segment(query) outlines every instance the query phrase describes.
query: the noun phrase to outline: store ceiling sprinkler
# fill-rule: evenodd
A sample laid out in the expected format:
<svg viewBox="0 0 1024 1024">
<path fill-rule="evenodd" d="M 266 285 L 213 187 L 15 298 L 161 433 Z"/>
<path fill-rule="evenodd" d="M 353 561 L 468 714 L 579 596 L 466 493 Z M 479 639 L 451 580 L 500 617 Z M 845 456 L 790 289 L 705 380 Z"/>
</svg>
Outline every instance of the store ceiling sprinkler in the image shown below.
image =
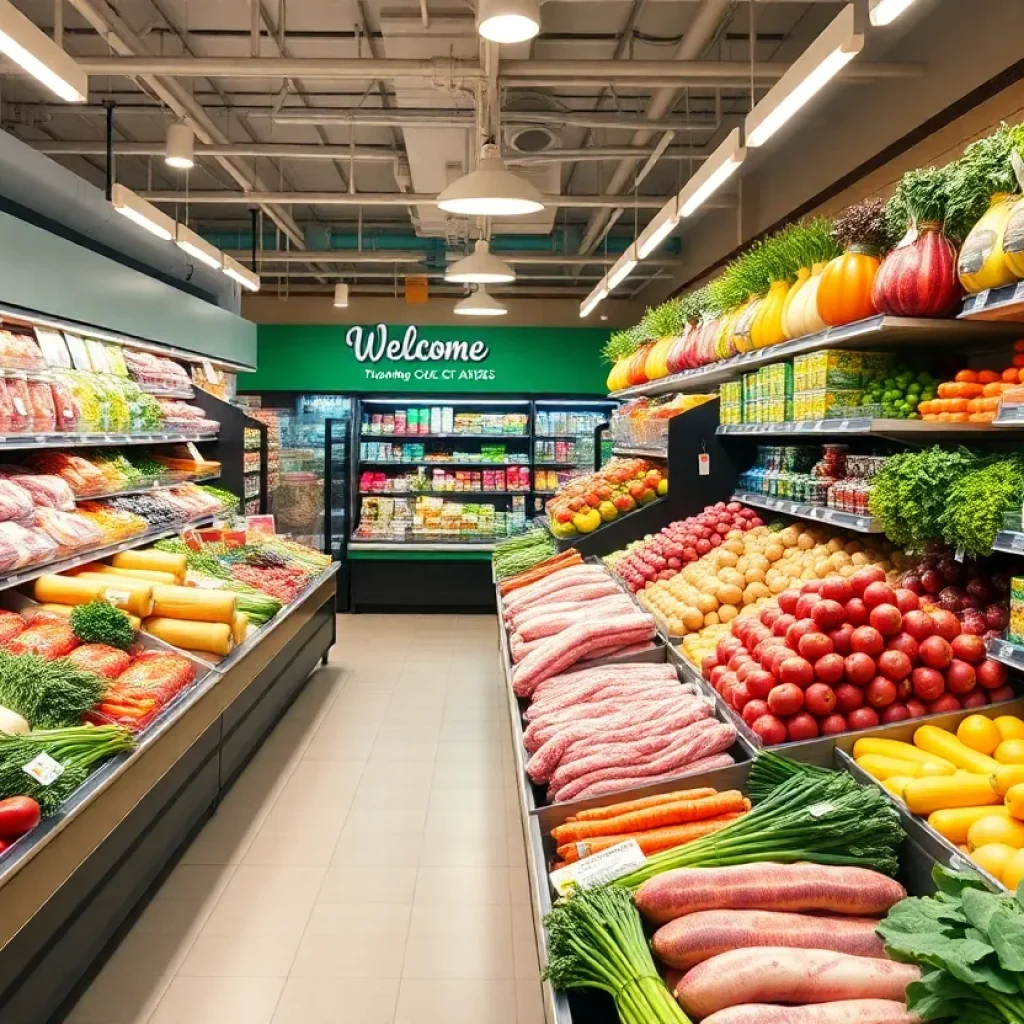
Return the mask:
<svg viewBox="0 0 1024 1024">
<path fill-rule="evenodd" d="M 347 283 L 337 283 L 335 286 L 333 305 L 336 308 L 347 308 L 349 304 L 349 287 Z"/>
<path fill-rule="evenodd" d="M 0 0 L 0 51 L 66 102 L 85 103 L 88 91 L 88 78 L 84 69 L 64 50 L 7 0 Z"/>
<path fill-rule="evenodd" d="M 168 127 L 165 154 L 165 161 L 169 166 L 179 169 L 191 169 L 194 165 L 194 134 L 190 125 L 183 121 L 174 121 Z"/>
<path fill-rule="evenodd" d="M 477 25 L 479 35 L 492 42 L 509 44 L 523 42 L 533 38 L 538 34 L 540 27 L 540 0 L 478 0 Z"/>
<path fill-rule="evenodd" d="M 476 169 L 458 179 L 441 192 L 437 199 L 438 207 L 446 212 L 470 216 L 488 216 L 495 217 L 518 216 L 538 212 L 544 208 L 543 198 L 538 190 L 527 180 L 507 170 L 495 144 L 489 143 L 483 146 Z"/>
<path fill-rule="evenodd" d="M 516 277 L 515 272 L 510 265 L 491 254 L 488 241 L 481 239 L 476 241 L 473 253 L 457 261 L 445 270 L 445 281 L 455 283 L 470 283 L 481 284 L 513 282 Z"/>
<path fill-rule="evenodd" d="M 482 284 L 473 293 L 455 304 L 454 310 L 456 314 L 468 316 L 501 316 L 506 315 L 508 311 L 506 306 L 491 296 Z"/>
</svg>

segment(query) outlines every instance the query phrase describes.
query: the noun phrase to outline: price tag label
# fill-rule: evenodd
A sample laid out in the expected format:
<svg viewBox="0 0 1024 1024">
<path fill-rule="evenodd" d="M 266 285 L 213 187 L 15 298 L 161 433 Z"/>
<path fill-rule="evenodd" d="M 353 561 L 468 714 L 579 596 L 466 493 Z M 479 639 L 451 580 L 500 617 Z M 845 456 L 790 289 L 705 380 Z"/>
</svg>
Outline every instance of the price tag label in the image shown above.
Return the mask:
<svg viewBox="0 0 1024 1024">
<path fill-rule="evenodd" d="M 1020 551 L 1024 550 L 1024 533 L 1013 533 L 1010 547 L 1015 551 Z"/>
<path fill-rule="evenodd" d="M 41 752 L 27 764 L 23 766 L 23 771 L 41 785 L 47 787 L 53 784 L 64 772 L 64 767 L 47 753 Z"/>
<path fill-rule="evenodd" d="M 107 602 L 116 607 L 128 603 L 131 598 L 131 593 L 125 590 L 107 587 L 104 591 L 104 597 Z"/>
<path fill-rule="evenodd" d="M 708 476 L 710 472 L 710 456 L 706 453 L 700 453 L 698 456 L 698 476 Z"/>
<path fill-rule="evenodd" d="M 954 556 L 954 560 L 958 562 L 963 562 L 965 553 L 963 547 L 959 547 L 955 549 Z"/>
<path fill-rule="evenodd" d="M 845 430 L 849 428 L 850 422 L 848 419 L 842 419 L 839 425 L 839 430 Z"/>
<path fill-rule="evenodd" d="M 21 396 L 15 395 L 13 398 L 13 404 L 15 409 L 19 415 L 24 416 L 28 414 L 27 408 L 24 401 Z"/>
<path fill-rule="evenodd" d="M 553 888 L 562 896 L 566 896 L 576 887 L 584 889 L 609 883 L 630 873 L 645 863 L 646 859 L 636 840 L 627 840 L 601 852 L 577 861 L 553 872 L 549 876 Z"/>
<path fill-rule="evenodd" d="M 206 461 L 201 454 L 193 442 L 189 441 L 186 444 L 187 449 L 195 462 L 199 463 L 203 463 Z"/>
</svg>

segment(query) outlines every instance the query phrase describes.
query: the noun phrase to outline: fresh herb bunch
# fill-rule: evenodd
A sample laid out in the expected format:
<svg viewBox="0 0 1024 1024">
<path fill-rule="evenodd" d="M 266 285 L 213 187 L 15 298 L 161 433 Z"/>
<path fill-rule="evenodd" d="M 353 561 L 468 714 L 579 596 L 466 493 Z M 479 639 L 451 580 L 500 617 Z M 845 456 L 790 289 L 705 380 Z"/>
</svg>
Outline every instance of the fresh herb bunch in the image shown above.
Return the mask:
<svg viewBox="0 0 1024 1024">
<path fill-rule="evenodd" d="M 990 555 L 997 534 L 1003 527 L 1003 514 L 1016 508 L 1019 512 L 1024 496 L 1024 456 L 1012 456 L 985 461 L 975 469 L 962 475 L 952 483 L 947 492 L 945 508 L 941 518 L 942 536 L 951 547 L 963 549 L 965 553 L 976 556 Z"/>
<path fill-rule="evenodd" d="M 946 232 L 954 241 L 962 242 L 985 212 L 992 195 L 1002 192 L 1012 193 L 1018 191 L 1018 185 L 1009 157 L 1016 138 L 1006 124 L 1001 124 L 996 132 L 969 145 L 961 158 L 952 165 L 949 181 L 949 197 L 946 218 Z"/>
<path fill-rule="evenodd" d="M 63 659 L 48 660 L 37 655 L 24 654 L 14 655 L 0 651 L 0 704 L 25 718 L 33 729 L 51 729 L 79 724 L 83 715 L 99 701 L 105 689 L 105 680 Z"/>
<path fill-rule="evenodd" d="M 557 989 L 590 988 L 602 990 L 613 998 L 622 1024 L 691 1024 L 657 973 L 645 936 L 641 920 L 628 891 L 618 887 L 604 886 L 576 891 L 569 897 L 558 901 L 545 920 L 549 936 L 549 961 L 544 975 Z"/>
<path fill-rule="evenodd" d="M 104 644 L 127 651 L 135 640 L 135 632 L 128 614 L 104 600 L 95 600 L 75 607 L 71 612 L 69 623 L 74 634 L 84 643 Z"/>
<path fill-rule="evenodd" d="M 833 222 L 824 216 L 805 222 L 798 223 L 791 227 L 783 240 L 789 262 L 795 271 L 804 268 L 810 269 L 815 263 L 825 263 L 839 255 L 841 251 L 833 235 Z"/>
<path fill-rule="evenodd" d="M 885 203 L 878 198 L 860 202 L 844 210 L 834 222 L 832 231 L 835 241 L 845 250 L 855 249 L 866 250 L 876 254 L 883 250 L 886 240 L 885 217 Z"/>
<path fill-rule="evenodd" d="M 885 227 L 888 248 L 894 247 L 902 240 L 911 224 L 934 222 L 944 225 L 950 196 L 949 191 L 953 164 L 945 166 L 911 170 L 902 177 L 894 193 L 885 205 Z"/>
<path fill-rule="evenodd" d="M 948 499 L 949 490 L 959 478 L 977 467 L 979 459 L 977 454 L 962 447 L 951 449 L 935 446 L 920 452 L 896 454 L 888 458 L 873 478 L 869 504 L 871 515 L 879 519 L 885 533 L 895 545 L 921 551 L 927 542 L 942 536 L 942 519 Z"/>
<path fill-rule="evenodd" d="M 37 801 L 43 817 L 49 817 L 56 813 L 64 802 L 88 777 L 101 762 L 115 755 L 133 749 L 132 733 L 119 725 L 104 726 L 80 726 L 69 728 L 33 731 L 22 735 L 0 734 L 0 799 L 16 796 L 29 796 Z M 63 766 L 63 773 L 47 787 L 38 783 L 22 769 L 43 752 Z"/>
<path fill-rule="evenodd" d="M 907 898 L 892 908 L 876 930 L 885 944 L 886 953 L 894 960 L 921 966 L 922 978 L 907 988 L 907 1008 L 925 1021 L 946 1020 L 984 1024 L 1024 1024 L 1024 896 L 1020 890 L 1016 895 L 991 893 L 974 872 L 953 872 L 937 864 L 931 873 L 937 889 L 935 897 Z"/>
<path fill-rule="evenodd" d="M 670 299 L 653 309 L 648 309 L 643 319 L 646 324 L 645 330 L 655 340 L 667 337 L 677 337 L 684 329 L 687 321 L 683 311 L 683 305 L 681 299 Z"/>
</svg>

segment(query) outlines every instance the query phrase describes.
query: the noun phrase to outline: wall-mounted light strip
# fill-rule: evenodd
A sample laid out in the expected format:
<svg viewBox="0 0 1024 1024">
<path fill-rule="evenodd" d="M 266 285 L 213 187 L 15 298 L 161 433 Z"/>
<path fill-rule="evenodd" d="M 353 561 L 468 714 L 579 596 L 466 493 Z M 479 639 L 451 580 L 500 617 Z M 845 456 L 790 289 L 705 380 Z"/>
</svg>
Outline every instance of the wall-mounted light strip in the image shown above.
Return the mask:
<svg viewBox="0 0 1024 1024">
<path fill-rule="evenodd" d="M 245 267 L 231 256 L 224 254 L 223 259 L 223 272 L 250 292 L 257 292 L 260 288 L 260 279 L 259 275 Z"/>
<path fill-rule="evenodd" d="M 85 103 L 88 91 L 88 77 L 84 69 L 64 50 L 7 0 L 0 0 L 0 51 L 62 99 L 74 103 Z"/>
<path fill-rule="evenodd" d="M 655 216 L 636 240 L 637 253 L 640 260 L 646 259 L 669 237 L 679 223 L 677 197 L 673 197 Z"/>
<path fill-rule="evenodd" d="M 871 25 L 881 27 L 891 24 L 911 6 L 914 0 L 869 0 L 869 14 Z"/>
<path fill-rule="evenodd" d="M 193 230 L 184 225 L 179 223 L 176 227 L 175 241 L 178 246 L 194 258 L 214 269 L 223 270 L 224 253 L 209 243 Z"/>
<path fill-rule="evenodd" d="M 635 245 L 630 245 L 612 268 L 607 277 L 608 292 L 612 291 L 621 284 L 636 267 L 638 262 Z"/>
<path fill-rule="evenodd" d="M 608 287 L 604 278 L 592 291 L 580 305 L 580 318 L 585 318 L 608 296 Z"/>
<path fill-rule="evenodd" d="M 158 238 L 168 241 L 174 239 L 176 225 L 175 221 L 122 184 L 116 183 L 112 185 L 111 201 L 115 210 Z"/>
<path fill-rule="evenodd" d="M 855 4 L 848 4 L 809 46 L 762 99 L 754 107 L 745 119 L 745 140 L 749 147 L 760 147 L 774 135 L 862 50 L 865 36 L 859 28 Z"/>
<path fill-rule="evenodd" d="M 738 170 L 746 155 L 746 150 L 741 144 L 740 128 L 732 130 L 692 177 L 687 182 L 677 196 L 677 200 L 681 217 L 685 218 L 690 216 Z"/>
</svg>

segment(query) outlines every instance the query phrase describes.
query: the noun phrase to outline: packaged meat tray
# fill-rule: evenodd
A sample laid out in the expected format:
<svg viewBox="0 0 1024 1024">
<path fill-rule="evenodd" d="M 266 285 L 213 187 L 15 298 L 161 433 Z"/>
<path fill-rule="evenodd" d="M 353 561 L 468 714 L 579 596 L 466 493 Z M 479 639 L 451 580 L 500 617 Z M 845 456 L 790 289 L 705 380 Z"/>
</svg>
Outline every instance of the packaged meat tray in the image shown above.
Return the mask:
<svg viewBox="0 0 1024 1024">
<path fill-rule="evenodd" d="M 81 497 L 102 493 L 107 489 L 105 476 L 95 465 L 83 457 L 69 453 L 52 451 L 33 453 L 26 461 L 28 466 L 37 472 L 59 476 L 69 485 L 76 496 Z"/>
<path fill-rule="evenodd" d="M 30 492 L 10 479 L 0 478 L 0 521 L 32 522 L 34 514 L 35 503 Z"/>
<path fill-rule="evenodd" d="M 75 507 L 75 495 L 68 483 L 59 476 L 49 475 L 37 475 L 29 473 L 21 473 L 16 476 L 15 484 L 29 493 L 35 506 L 45 506 L 66 512 L 73 511 Z M 6 478 L 6 474 L 0 472 L 0 477 Z"/>
<path fill-rule="evenodd" d="M 54 381 L 49 384 L 55 413 L 56 429 L 67 432 L 73 432 L 79 430 L 80 412 L 77 401 L 72 391 L 64 381 Z"/>
<path fill-rule="evenodd" d="M 17 333 L 7 330 L 0 330 L 0 367 L 7 369 L 35 370 L 44 369 L 46 365 L 42 352 L 34 337 L 24 333 Z"/>
<path fill-rule="evenodd" d="M 41 380 L 27 381 L 27 387 L 29 399 L 30 430 L 37 433 L 50 433 L 56 430 L 56 414 L 50 384 Z"/>
<path fill-rule="evenodd" d="M 8 378 L 4 381 L 11 405 L 9 433 L 23 433 L 29 430 L 31 421 L 30 406 L 30 399 L 27 381 L 21 378 Z"/>
<path fill-rule="evenodd" d="M 74 512 L 64 512 L 48 507 L 40 507 L 35 510 L 35 526 L 49 536 L 58 546 L 58 552 L 60 557 L 102 545 L 104 538 L 102 531 L 86 518 Z"/>
<path fill-rule="evenodd" d="M 24 527 L 14 522 L 1 522 L 0 527 L 0 538 L 13 546 L 16 554 L 16 563 L 9 568 L 19 569 L 29 565 L 36 565 L 55 560 L 58 556 L 58 544 L 40 529 Z"/>
</svg>

